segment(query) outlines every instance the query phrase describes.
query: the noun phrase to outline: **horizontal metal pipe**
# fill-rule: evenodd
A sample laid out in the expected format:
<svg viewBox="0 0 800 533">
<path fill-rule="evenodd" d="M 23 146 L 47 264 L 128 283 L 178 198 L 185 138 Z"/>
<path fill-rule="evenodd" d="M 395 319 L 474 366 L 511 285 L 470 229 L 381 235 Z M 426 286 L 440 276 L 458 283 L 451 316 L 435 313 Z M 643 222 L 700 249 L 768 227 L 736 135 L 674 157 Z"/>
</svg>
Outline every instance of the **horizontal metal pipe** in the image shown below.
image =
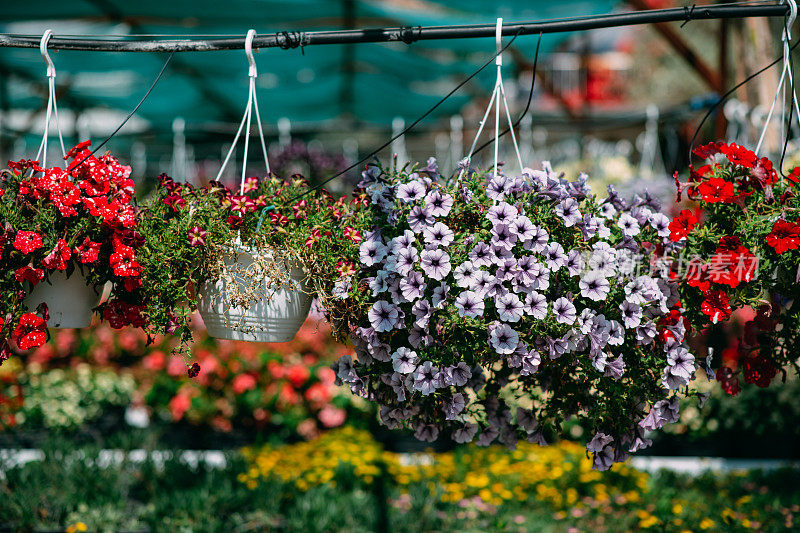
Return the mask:
<svg viewBox="0 0 800 533">
<path fill-rule="evenodd" d="M 594 29 L 680 21 L 785 16 L 790 8 L 785 4 L 767 5 L 715 5 L 630 12 L 573 18 L 505 24 L 503 28 L 503 35 L 574 32 Z M 410 43 L 415 41 L 491 37 L 495 36 L 495 23 L 480 25 L 442 26 L 363 29 L 302 32 L 280 32 L 256 36 L 253 42 L 253 48 L 292 48 L 314 45 L 393 42 L 403 42 Z M 244 36 L 237 38 L 150 40 L 51 38 L 48 48 L 55 50 L 71 50 L 125 52 L 196 52 L 243 49 L 245 40 Z M 0 47 L 39 48 L 40 37 L 5 35 L 0 35 Z"/>
</svg>

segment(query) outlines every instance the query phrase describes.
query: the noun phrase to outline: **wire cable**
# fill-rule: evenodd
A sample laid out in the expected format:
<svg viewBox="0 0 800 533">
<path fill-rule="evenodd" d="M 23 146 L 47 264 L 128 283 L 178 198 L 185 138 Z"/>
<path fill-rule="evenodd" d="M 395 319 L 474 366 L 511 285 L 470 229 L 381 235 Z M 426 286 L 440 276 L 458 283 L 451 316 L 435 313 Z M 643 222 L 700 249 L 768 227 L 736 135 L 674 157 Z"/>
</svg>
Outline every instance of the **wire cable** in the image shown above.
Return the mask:
<svg viewBox="0 0 800 533">
<path fill-rule="evenodd" d="M 72 169 L 69 173 L 69 175 L 83 163 L 96 153 L 121 130 L 128 121 L 138 110 L 148 97 L 162 77 L 167 67 L 173 58 L 175 51 L 172 51 L 156 77 L 144 95 L 133 109 L 113 132 L 107 137 L 88 155 L 76 165 Z"/>
<path fill-rule="evenodd" d="M 513 36 L 510 41 L 494 54 L 483 64 L 438 101 L 422 115 L 400 132 L 393 136 L 379 147 L 355 163 L 331 177 L 312 187 L 287 202 L 292 203 L 320 188 L 331 181 L 358 167 L 365 162 L 390 145 L 396 140 L 410 131 L 460 89 L 487 67 L 513 43 L 521 30 L 518 30 L 518 33 Z M 260 230 L 266 213 L 275 209 L 275 206 L 265 206 L 262 210 L 256 229 L 256 233 Z"/>
</svg>

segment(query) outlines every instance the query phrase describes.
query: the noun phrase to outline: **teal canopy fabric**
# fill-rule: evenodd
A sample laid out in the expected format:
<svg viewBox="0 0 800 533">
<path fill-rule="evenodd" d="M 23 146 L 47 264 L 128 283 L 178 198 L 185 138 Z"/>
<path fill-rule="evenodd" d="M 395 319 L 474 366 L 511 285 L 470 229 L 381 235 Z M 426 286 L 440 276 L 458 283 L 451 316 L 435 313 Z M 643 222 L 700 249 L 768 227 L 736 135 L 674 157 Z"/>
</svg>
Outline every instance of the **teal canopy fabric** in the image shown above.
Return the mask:
<svg viewBox="0 0 800 533">
<path fill-rule="evenodd" d="M 604 0 L 567 2 L 536 0 L 392 0 L 370 1 L 344 0 L 77 0 L 38 0 L 31 2 L 4 2 L 0 10 L 0 33 L 38 35 L 50 27 L 56 36 L 161 34 L 168 35 L 244 35 L 249 27 L 261 33 L 289 30 L 313 30 L 361 27 L 492 23 L 500 15 L 509 23 L 610 12 L 615 3 Z M 303 50 L 262 49 L 256 56 L 259 70 L 258 91 L 262 120 L 270 125 L 285 116 L 295 123 L 322 123 L 344 118 L 371 124 L 389 124 L 397 115 L 411 122 L 494 53 L 494 39 L 464 39 L 413 43 L 309 46 Z M 177 53 L 165 75 L 138 113 L 150 131 L 171 135 L 173 118 L 182 116 L 190 129 L 193 124 L 216 122 L 234 123 L 240 120 L 247 94 L 247 62 L 243 51 Z M 82 110 L 100 107 L 118 110 L 122 116 L 132 109 L 147 89 L 166 59 L 166 54 L 65 51 L 51 53 L 58 73 L 57 82 L 60 109 Z M 37 49 L 0 49 L 0 100 L 3 110 L 40 110 L 47 104 L 45 66 Z M 458 112 L 470 99 L 487 95 L 495 79 L 492 67 L 439 109 L 431 119 Z M 537 37 L 521 36 L 513 46 L 532 59 Z M 568 35 L 547 35 L 541 43 L 544 52 L 558 45 Z M 515 69 L 510 58 L 505 62 L 509 75 Z"/>
</svg>

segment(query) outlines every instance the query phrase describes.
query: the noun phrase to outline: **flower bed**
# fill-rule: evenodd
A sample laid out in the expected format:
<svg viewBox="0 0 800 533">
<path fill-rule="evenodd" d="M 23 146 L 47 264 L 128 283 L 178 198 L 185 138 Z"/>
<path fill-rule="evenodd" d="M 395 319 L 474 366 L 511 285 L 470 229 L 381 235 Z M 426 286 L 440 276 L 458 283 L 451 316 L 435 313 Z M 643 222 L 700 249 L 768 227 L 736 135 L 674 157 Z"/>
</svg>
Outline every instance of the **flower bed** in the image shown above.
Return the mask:
<svg viewBox="0 0 800 533">
<path fill-rule="evenodd" d="M 322 430 L 341 425 L 355 410 L 349 396 L 333 384 L 335 375 L 328 365 L 346 349 L 330 340 L 328 325 L 310 318 L 292 343 L 266 345 L 218 340 L 207 336 L 196 319 L 190 353 L 202 368 L 195 378 L 187 377 L 183 358 L 170 352 L 177 340 L 169 337 L 155 337 L 148 346 L 148 336 L 139 329 L 116 330 L 104 324 L 90 330 L 62 330 L 41 348 L 12 359 L 0 368 L 0 429 L 34 430 L 40 428 L 76 429 L 95 422 L 105 409 L 115 406 L 121 408 L 134 404 L 148 406 L 158 426 L 178 424 L 185 430 L 191 427 L 218 433 L 237 433 L 247 442 L 256 435 L 273 440 L 291 440 L 314 437 Z M 75 416 L 64 417 L 65 411 Z"/>
<path fill-rule="evenodd" d="M 385 452 L 364 432 L 343 428 L 308 443 L 248 450 L 246 459 L 235 453 L 227 455 L 227 469 L 187 464 L 176 459 L 152 460 L 99 466 L 97 449 L 76 447 L 72 442 L 48 443 L 44 461 L 4 469 L 5 478 L 0 480 L 0 514 L 13 530 L 37 528 L 98 530 L 102 527 L 149 527 L 153 532 L 183 530 L 223 531 L 250 530 L 399 531 L 570 531 L 615 531 L 646 529 L 657 531 L 783 531 L 795 527 L 800 505 L 797 489 L 800 477 L 798 471 L 758 472 L 693 477 L 664 473 L 650 475 L 620 464 L 609 472 L 596 472 L 579 444 L 563 443 L 544 448 L 522 442 L 514 453 L 499 446 L 484 448 L 467 446 L 445 454 L 407 456 Z"/>
</svg>

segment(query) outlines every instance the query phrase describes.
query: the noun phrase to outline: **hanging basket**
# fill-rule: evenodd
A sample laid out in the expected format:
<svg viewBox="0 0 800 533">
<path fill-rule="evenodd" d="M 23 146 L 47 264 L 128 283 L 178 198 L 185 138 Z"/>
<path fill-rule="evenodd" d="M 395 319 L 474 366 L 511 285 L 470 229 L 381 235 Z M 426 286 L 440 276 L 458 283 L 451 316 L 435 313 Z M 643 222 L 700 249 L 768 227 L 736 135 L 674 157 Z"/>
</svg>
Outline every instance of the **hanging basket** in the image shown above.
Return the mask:
<svg viewBox="0 0 800 533">
<path fill-rule="evenodd" d="M 282 260 L 276 260 L 267 252 L 266 259 L 274 261 L 274 265 L 286 278 L 283 282 L 257 272 L 255 257 L 263 258 L 266 253 L 235 244 L 232 252 L 224 259 L 225 271 L 219 278 L 201 284 L 198 294 L 198 309 L 211 336 L 222 339 L 255 342 L 287 342 L 292 340 L 308 315 L 312 299 L 306 285 L 303 271 L 297 264 L 287 264 Z M 253 288 L 254 279 L 258 280 L 258 287 L 255 291 L 255 298 L 245 305 L 238 305 L 232 302 L 231 293 L 242 293 Z M 234 291 L 228 291 L 232 284 L 238 285 Z"/>
<path fill-rule="evenodd" d="M 68 276 L 65 271 L 55 271 L 49 275 L 49 279 L 38 283 L 26 298 L 25 303 L 29 310 L 33 311 L 42 303 L 46 304 L 49 312 L 48 327 L 55 328 L 84 328 L 90 325 L 94 308 L 99 304 L 101 296 L 100 292 L 88 285 L 86 278 L 80 271 L 76 270 Z"/>
</svg>

